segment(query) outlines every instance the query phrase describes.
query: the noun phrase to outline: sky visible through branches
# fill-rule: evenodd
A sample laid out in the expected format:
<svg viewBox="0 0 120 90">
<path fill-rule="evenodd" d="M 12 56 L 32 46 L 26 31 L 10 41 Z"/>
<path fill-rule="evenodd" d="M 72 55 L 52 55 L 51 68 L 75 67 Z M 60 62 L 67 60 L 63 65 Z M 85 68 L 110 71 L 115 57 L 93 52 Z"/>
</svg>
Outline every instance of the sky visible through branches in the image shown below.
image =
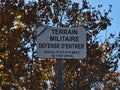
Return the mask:
<svg viewBox="0 0 120 90">
<path fill-rule="evenodd" d="M 102 39 L 108 38 L 106 37 L 111 33 L 117 35 L 118 35 L 118 34 L 120 31 L 120 14 L 119 9 L 120 11 L 120 5 L 119 7 L 120 0 L 86 0 L 90 2 L 89 3 L 93 6 L 97 7 L 99 3 L 100 6 L 102 4 L 103 5 L 102 9 L 104 10 L 108 10 L 110 4 L 111 6 L 112 4 L 112 12 L 108 15 L 112 18 L 114 19 L 111 21 L 112 25 L 107 28 L 106 32 L 106 34 L 104 30 L 103 33 L 100 33 L 100 38 L 102 35 Z M 71 1 L 80 3 L 83 1 L 81 0 L 73 0 Z M 118 68 L 119 66 L 118 71 L 120 71 L 120 60 L 118 66 Z"/>
</svg>

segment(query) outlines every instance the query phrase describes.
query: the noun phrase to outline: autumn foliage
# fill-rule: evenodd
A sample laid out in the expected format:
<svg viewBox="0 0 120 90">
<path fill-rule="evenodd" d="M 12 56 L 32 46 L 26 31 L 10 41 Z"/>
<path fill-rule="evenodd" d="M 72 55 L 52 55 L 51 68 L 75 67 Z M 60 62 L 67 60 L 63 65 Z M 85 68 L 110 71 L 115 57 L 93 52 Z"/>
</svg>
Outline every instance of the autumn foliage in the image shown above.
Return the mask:
<svg viewBox="0 0 120 90">
<path fill-rule="evenodd" d="M 86 29 L 87 35 L 87 57 L 82 60 L 63 60 L 63 84 L 64 90 L 89 90 L 94 87 L 97 90 L 113 90 L 116 88 L 120 88 L 120 73 L 117 72 L 118 66 L 118 62 L 120 59 L 120 33 L 117 35 L 111 34 L 103 38 L 99 37 L 101 32 L 106 32 L 107 27 L 111 25 L 111 20 L 113 19 L 108 16 L 111 11 L 112 5 L 109 5 L 109 10 L 101 11 L 102 5 L 98 5 L 98 7 L 94 7 L 89 4 L 86 0 L 83 0 L 81 6 L 77 3 L 75 3 L 70 0 L 40 0 L 33 2 L 25 3 L 24 0 L 1 0 L 0 3 L 0 90 L 12 90 L 14 87 L 14 90 L 47 90 L 48 88 L 51 90 L 57 90 L 57 59 L 46 59 L 48 60 L 41 59 L 36 56 L 36 29 L 41 26 L 64 27 L 82 27 Z"/>
</svg>

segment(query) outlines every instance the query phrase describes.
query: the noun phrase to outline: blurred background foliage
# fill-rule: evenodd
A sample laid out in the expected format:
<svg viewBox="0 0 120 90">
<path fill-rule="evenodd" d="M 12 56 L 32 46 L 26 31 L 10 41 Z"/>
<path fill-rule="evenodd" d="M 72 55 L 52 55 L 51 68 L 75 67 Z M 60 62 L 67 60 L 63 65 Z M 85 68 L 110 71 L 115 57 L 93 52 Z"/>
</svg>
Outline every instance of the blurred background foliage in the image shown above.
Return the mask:
<svg viewBox="0 0 120 90">
<path fill-rule="evenodd" d="M 120 73 L 117 72 L 118 66 L 118 62 L 120 59 L 120 32 L 117 36 L 111 33 L 108 37 L 101 41 L 98 36 L 102 31 L 106 32 L 107 27 L 111 26 L 111 22 L 112 18 L 108 17 L 111 12 L 112 5 L 109 5 L 109 9 L 103 12 L 99 10 L 102 8 L 102 5 L 98 5 L 98 7 L 93 7 L 90 3 L 85 0 L 82 0 L 82 6 L 79 6 L 79 3 L 72 2 L 71 0 L 44 0 L 32 1 L 27 3 L 23 0 L 0 0 L 0 90 L 53 90 L 57 90 L 57 59 L 49 59 L 45 60 L 43 59 L 37 58 L 36 53 L 36 29 L 41 26 L 64 27 L 82 27 L 86 29 L 87 35 L 87 57 L 82 60 L 63 60 L 63 84 L 64 90 L 90 90 L 91 88 L 95 88 L 95 90 L 111 90 L 120 89 Z"/>
</svg>

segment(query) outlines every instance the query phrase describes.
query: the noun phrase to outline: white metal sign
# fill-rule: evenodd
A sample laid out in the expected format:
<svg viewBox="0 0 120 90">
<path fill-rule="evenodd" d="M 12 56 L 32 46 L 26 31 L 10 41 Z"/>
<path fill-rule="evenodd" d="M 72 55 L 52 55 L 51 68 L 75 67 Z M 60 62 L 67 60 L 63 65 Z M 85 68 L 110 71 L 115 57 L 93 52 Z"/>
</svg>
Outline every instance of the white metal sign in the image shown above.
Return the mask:
<svg viewBox="0 0 120 90">
<path fill-rule="evenodd" d="M 37 34 L 37 56 L 41 58 L 48 58 L 65 59 L 84 59 L 86 56 L 86 30 L 82 28 L 76 27 L 78 28 L 74 28 L 60 27 L 40 27 L 39 29 L 38 27 Z"/>
</svg>

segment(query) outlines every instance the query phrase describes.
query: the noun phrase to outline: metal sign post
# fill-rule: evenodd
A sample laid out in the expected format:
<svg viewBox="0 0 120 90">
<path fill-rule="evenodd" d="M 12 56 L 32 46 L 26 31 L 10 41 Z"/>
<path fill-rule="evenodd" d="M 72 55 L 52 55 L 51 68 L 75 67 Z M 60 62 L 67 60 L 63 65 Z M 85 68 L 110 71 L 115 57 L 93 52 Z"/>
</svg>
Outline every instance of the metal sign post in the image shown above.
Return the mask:
<svg viewBox="0 0 120 90">
<path fill-rule="evenodd" d="M 58 83 L 57 87 L 58 89 L 56 90 L 63 90 L 63 80 L 62 75 L 63 65 L 62 60 L 58 59 L 60 60 L 57 60 L 57 67 L 58 65 L 57 69 L 58 67 L 57 79 Z"/>
</svg>

